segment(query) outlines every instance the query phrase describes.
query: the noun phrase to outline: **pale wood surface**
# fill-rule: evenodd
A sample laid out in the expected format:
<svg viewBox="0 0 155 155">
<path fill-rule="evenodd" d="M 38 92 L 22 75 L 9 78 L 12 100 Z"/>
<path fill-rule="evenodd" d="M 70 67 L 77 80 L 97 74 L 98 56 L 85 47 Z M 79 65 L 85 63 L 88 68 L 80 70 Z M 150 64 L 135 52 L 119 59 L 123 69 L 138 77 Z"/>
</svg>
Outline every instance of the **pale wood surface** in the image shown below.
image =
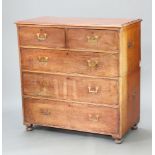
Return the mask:
<svg viewBox="0 0 155 155">
<path fill-rule="evenodd" d="M 93 49 L 97 50 L 112 51 L 119 50 L 119 33 L 117 31 L 107 30 L 96 30 L 78 29 L 68 29 L 67 32 L 67 37 L 68 47 L 72 49 L 88 49 L 86 50 Z M 88 42 L 87 36 L 88 37 L 94 37 L 96 36 L 98 37 L 97 42 Z"/>
<path fill-rule="evenodd" d="M 72 74 L 76 73 L 77 74 L 94 76 L 107 77 L 117 77 L 119 74 L 119 65 L 118 58 L 119 60 L 119 55 L 114 53 L 110 54 L 104 53 L 83 52 L 71 51 L 65 50 L 67 51 L 57 50 L 45 50 L 37 49 L 21 48 L 21 62 L 22 68 L 23 70 L 38 71 L 50 72 L 59 73 L 65 73 Z M 38 59 L 41 58 L 48 58 L 48 62 L 40 62 Z M 93 66 L 94 63 L 97 63 L 96 66 Z"/>
<path fill-rule="evenodd" d="M 118 80 L 104 79 L 97 79 L 77 77 L 63 76 L 53 75 L 41 74 L 23 73 L 23 85 L 24 95 L 36 96 L 53 98 L 58 99 L 64 99 L 76 101 L 86 102 L 102 104 L 107 104 L 113 105 L 118 104 Z"/>
<path fill-rule="evenodd" d="M 141 56 L 140 41 L 141 43 L 140 36 L 141 30 L 140 23 L 136 23 L 134 24 L 129 26 L 121 29 L 120 36 L 120 56 L 119 60 L 120 66 L 120 76 L 123 76 L 131 73 L 136 70 L 140 67 Z M 129 47 L 130 43 L 132 45 Z"/>
<path fill-rule="evenodd" d="M 66 18 L 42 17 L 35 19 L 21 21 L 17 22 L 19 42 L 21 70 L 22 89 L 24 120 L 24 125 L 29 125 L 34 124 L 57 127 L 68 129 L 111 135 L 115 139 L 119 140 L 126 134 L 129 129 L 139 122 L 140 116 L 140 63 L 141 59 L 140 46 L 140 33 L 141 29 L 140 24 L 141 20 L 119 19 L 96 19 Z M 42 38 L 38 39 L 38 32 Z"/>
<path fill-rule="evenodd" d="M 114 19 L 92 18 L 73 18 L 57 17 L 39 17 L 37 18 L 17 21 L 16 23 L 20 25 L 21 24 L 27 24 L 34 25 L 32 24 L 39 25 L 59 25 L 66 26 L 64 25 L 73 26 L 92 26 L 99 27 L 97 26 L 108 27 L 121 27 L 127 25 L 129 25 L 136 22 L 141 21 L 141 19 Z"/>
<path fill-rule="evenodd" d="M 57 47 L 62 48 L 66 47 L 65 46 L 65 33 L 64 29 L 56 28 L 48 28 L 50 27 L 46 28 L 34 27 L 19 27 L 18 30 L 19 31 L 20 45 L 27 46 L 41 46 L 57 48 Z M 45 33 L 47 36 L 47 38 L 46 39 L 41 41 L 39 39 L 38 41 L 37 35 L 38 33 L 43 36 L 44 36 Z"/>
<path fill-rule="evenodd" d="M 103 133 L 116 134 L 118 131 L 118 109 L 114 109 L 106 107 L 100 107 L 91 105 L 83 104 L 74 104 L 63 102 L 58 101 L 60 102 L 46 100 L 25 98 L 24 101 L 24 113 L 25 123 L 40 124 L 48 126 L 55 126 L 64 128 L 73 129 L 92 132 Z"/>
<path fill-rule="evenodd" d="M 122 29 L 120 33 L 120 53 L 119 64 L 120 68 L 119 75 L 120 73 L 119 84 L 119 91 L 120 117 L 120 137 L 122 137 L 133 125 L 138 123 L 140 118 L 140 90 L 140 63 L 141 59 L 140 40 L 140 32 L 141 30 L 140 23 L 136 23 L 134 24 L 129 26 Z M 128 42 L 132 42 L 132 46 L 128 48 Z"/>
</svg>

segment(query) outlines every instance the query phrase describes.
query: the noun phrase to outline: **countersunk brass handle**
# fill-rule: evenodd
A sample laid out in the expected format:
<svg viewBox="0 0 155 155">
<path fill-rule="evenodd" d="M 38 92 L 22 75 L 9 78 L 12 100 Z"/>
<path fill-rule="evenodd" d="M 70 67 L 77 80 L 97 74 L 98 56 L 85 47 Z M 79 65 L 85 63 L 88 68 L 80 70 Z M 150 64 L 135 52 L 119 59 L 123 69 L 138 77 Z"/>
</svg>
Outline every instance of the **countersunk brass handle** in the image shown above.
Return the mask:
<svg viewBox="0 0 155 155">
<path fill-rule="evenodd" d="M 132 96 L 132 101 L 135 105 L 136 99 L 136 89 L 133 89 Z"/>
<path fill-rule="evenodd" d="M 40 109 L 40 113 L 43 115 L 47 116 L 51 114 L 51 112 L 47 109 Z"/>
<path fill-rule="evenodd" d="M 99 87 L 97 86 L 94 88 L 93 88 L 90 86 L 88 86 L 88 92 L 91 93 L 96 93 L 94 94 L 98 93 Z"/>
<path fill-rule="evenodd" d="M 87 60 L 88 66 L 88 67 L 93 68 L 97 67 L 98 63 L 98 61 L 96 60 Z"/>
<path fill-rule="evenodd" d="M 92 43 L 97 43 L 99 36 L 95 35 L 96 36 L 93 35 L 91 36 L 87 36 L 87 42 Z"/>
<path fill-rule="evenodd" d="M 40 33 L 35 34 L 37 35 L 37 39 L 40 41 L 42 41 L 46 40 L 47 36 L 47 34 L 45 33 L 40 34 L 42 33 Z"/>
<path fill-rule="evenodd" d="M 128 48 L 134 48 L 134 42 L 130 41 L 128 43 Z"/>
<path fill-rule="evenodd" d="M 89 114 L 88 116 L 90 121 L 98 122 L 99 120 L 99 116 L 100 118 L 99 114 L 94 114 L 96 115 Z"/>
<path fill-rule="evenodd" d="M 43 63 L 47 63 L 49 59 L 47 56 L 38 56 L 38 61 Z"/>
</svg>

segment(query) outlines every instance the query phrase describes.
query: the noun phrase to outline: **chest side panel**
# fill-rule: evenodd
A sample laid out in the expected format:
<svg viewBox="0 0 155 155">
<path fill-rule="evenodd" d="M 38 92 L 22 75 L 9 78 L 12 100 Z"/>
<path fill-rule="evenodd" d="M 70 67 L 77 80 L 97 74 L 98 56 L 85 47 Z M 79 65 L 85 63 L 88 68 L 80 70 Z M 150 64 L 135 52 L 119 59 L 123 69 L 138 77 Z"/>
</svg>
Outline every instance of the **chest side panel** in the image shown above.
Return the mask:
<svg viewBox="0 0 155 155">
<path fill-rule="evenodd" d="M 121 47 L 120 54 L 120 68 L 119 89 L 119 95 L 120 115 L 120 134 L 121 136 L 125 134 L 134 124 L 138 123 L 140 114 L 140 62 L 141 58 L 140 41 L 140 23 L 136 23 L 134 24 L 129 26 L 122 29 L 120 35 L 121 40 L 120 41 L 120 49 Z"/>
<path fill-rule="evenodd" d="M 127 27 L 122 28 L 120 32 L 120 58 L 119 62 L 120 70 L 120 76 L 125 76 L 123 75 L 129 74 L 133 72 L 139 68 L 140 67 L 141 55 L 141 51 L 140 47 L 141 41 L 141 23 L 137 23 L 130 25 Z"/>
</svg>

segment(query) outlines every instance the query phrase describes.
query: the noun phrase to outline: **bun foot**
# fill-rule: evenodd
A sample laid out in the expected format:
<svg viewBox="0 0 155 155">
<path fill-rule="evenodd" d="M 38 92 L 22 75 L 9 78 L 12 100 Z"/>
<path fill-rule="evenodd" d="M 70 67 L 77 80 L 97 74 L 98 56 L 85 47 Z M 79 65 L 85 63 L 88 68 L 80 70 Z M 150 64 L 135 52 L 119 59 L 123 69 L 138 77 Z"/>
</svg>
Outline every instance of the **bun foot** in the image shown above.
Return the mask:
<svg viewBox="0 0 155 155">
<path fill-rule="evenodd" d="M 26 125 L 26 131 L 32 131 L 33 129 L 33 125 L 32 124 L 30 125 Z"/>
<path fill-rule="evenodd" d="M 120 138 L 114 135 L 111 137 L 113 138 L 115 143 L 117 144 L 121 144 L 123 142 L 124 138 L 122 137 Z"/>
<path fill-rule="evenodd" d="M 131 126 L 131 130 L 137 130 L 138 128 L 137 124 L 132 127 Z"/>
<path fill-rule="evenodd" d="M 117 144 L 121 144 L 123 141 L 123 139 L 114 139 L 115 143 Z"/>
</svg>

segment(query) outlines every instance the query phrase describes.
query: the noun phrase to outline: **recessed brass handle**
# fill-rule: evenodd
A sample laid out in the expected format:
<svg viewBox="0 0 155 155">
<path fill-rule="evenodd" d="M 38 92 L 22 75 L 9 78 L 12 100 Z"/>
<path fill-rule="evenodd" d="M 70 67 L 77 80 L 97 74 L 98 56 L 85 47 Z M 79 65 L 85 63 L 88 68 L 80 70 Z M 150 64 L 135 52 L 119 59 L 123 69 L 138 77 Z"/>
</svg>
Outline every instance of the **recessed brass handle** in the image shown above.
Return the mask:
<svg viewBox="0 0 155 155">
<path fill-rule="evenodd" d="M 136 94 L 137 96 L 136 91 L 136 89 L 133 89 L 132 96 L 132 101 L 135 105 L 136 99 Z"/>
<path fill-rule="evenodd" d="M 97 43 L 99 36 L 95 35 L 96 36 L 93 35 L 91 36 L 87 36 L 87 42 L 90 43 Z"/>
<path fill-rule="evenodd" d="M 47 36 L 47 34 L 45 33 L 40 34 L 42 33 L 40 33 L 35 34 L 37 35 L 37 39 L 40 41 L 42 41 L 46 40 Z"/>
<path fill-rule="evenodd" d="M 97 86 L 94 88 L 93 88 L 90 86 L 88 86 L 88 92 L 91 93 L 96 93 L 94 94 L 98 93 L 99 87 Z"/>
<path fill-rule="evenodd" d="M 130 41 L 128 43 L 128 48 L 134 48 L 134 42 Z"/>
<path fill-rule="evenodd" d="M 99 116 L 100 118 L 99 114 L 94 114 L 96 115 L 89 114 L 88 116 L 90 121 L 98 122 L 99 120 Z"/>
<path fill-rule="evenodd" d="M 47 56 L 38 56 L 38 61 L 42 63 L 47 63 L 49 59 Z"/>
<path fill-rule="evenodd" d="M 96 68 L 98 64 L 98 61 L 96 60 L 87 60 L 88 66 L 88 67 L 92 68 Z"/>
</svg>

